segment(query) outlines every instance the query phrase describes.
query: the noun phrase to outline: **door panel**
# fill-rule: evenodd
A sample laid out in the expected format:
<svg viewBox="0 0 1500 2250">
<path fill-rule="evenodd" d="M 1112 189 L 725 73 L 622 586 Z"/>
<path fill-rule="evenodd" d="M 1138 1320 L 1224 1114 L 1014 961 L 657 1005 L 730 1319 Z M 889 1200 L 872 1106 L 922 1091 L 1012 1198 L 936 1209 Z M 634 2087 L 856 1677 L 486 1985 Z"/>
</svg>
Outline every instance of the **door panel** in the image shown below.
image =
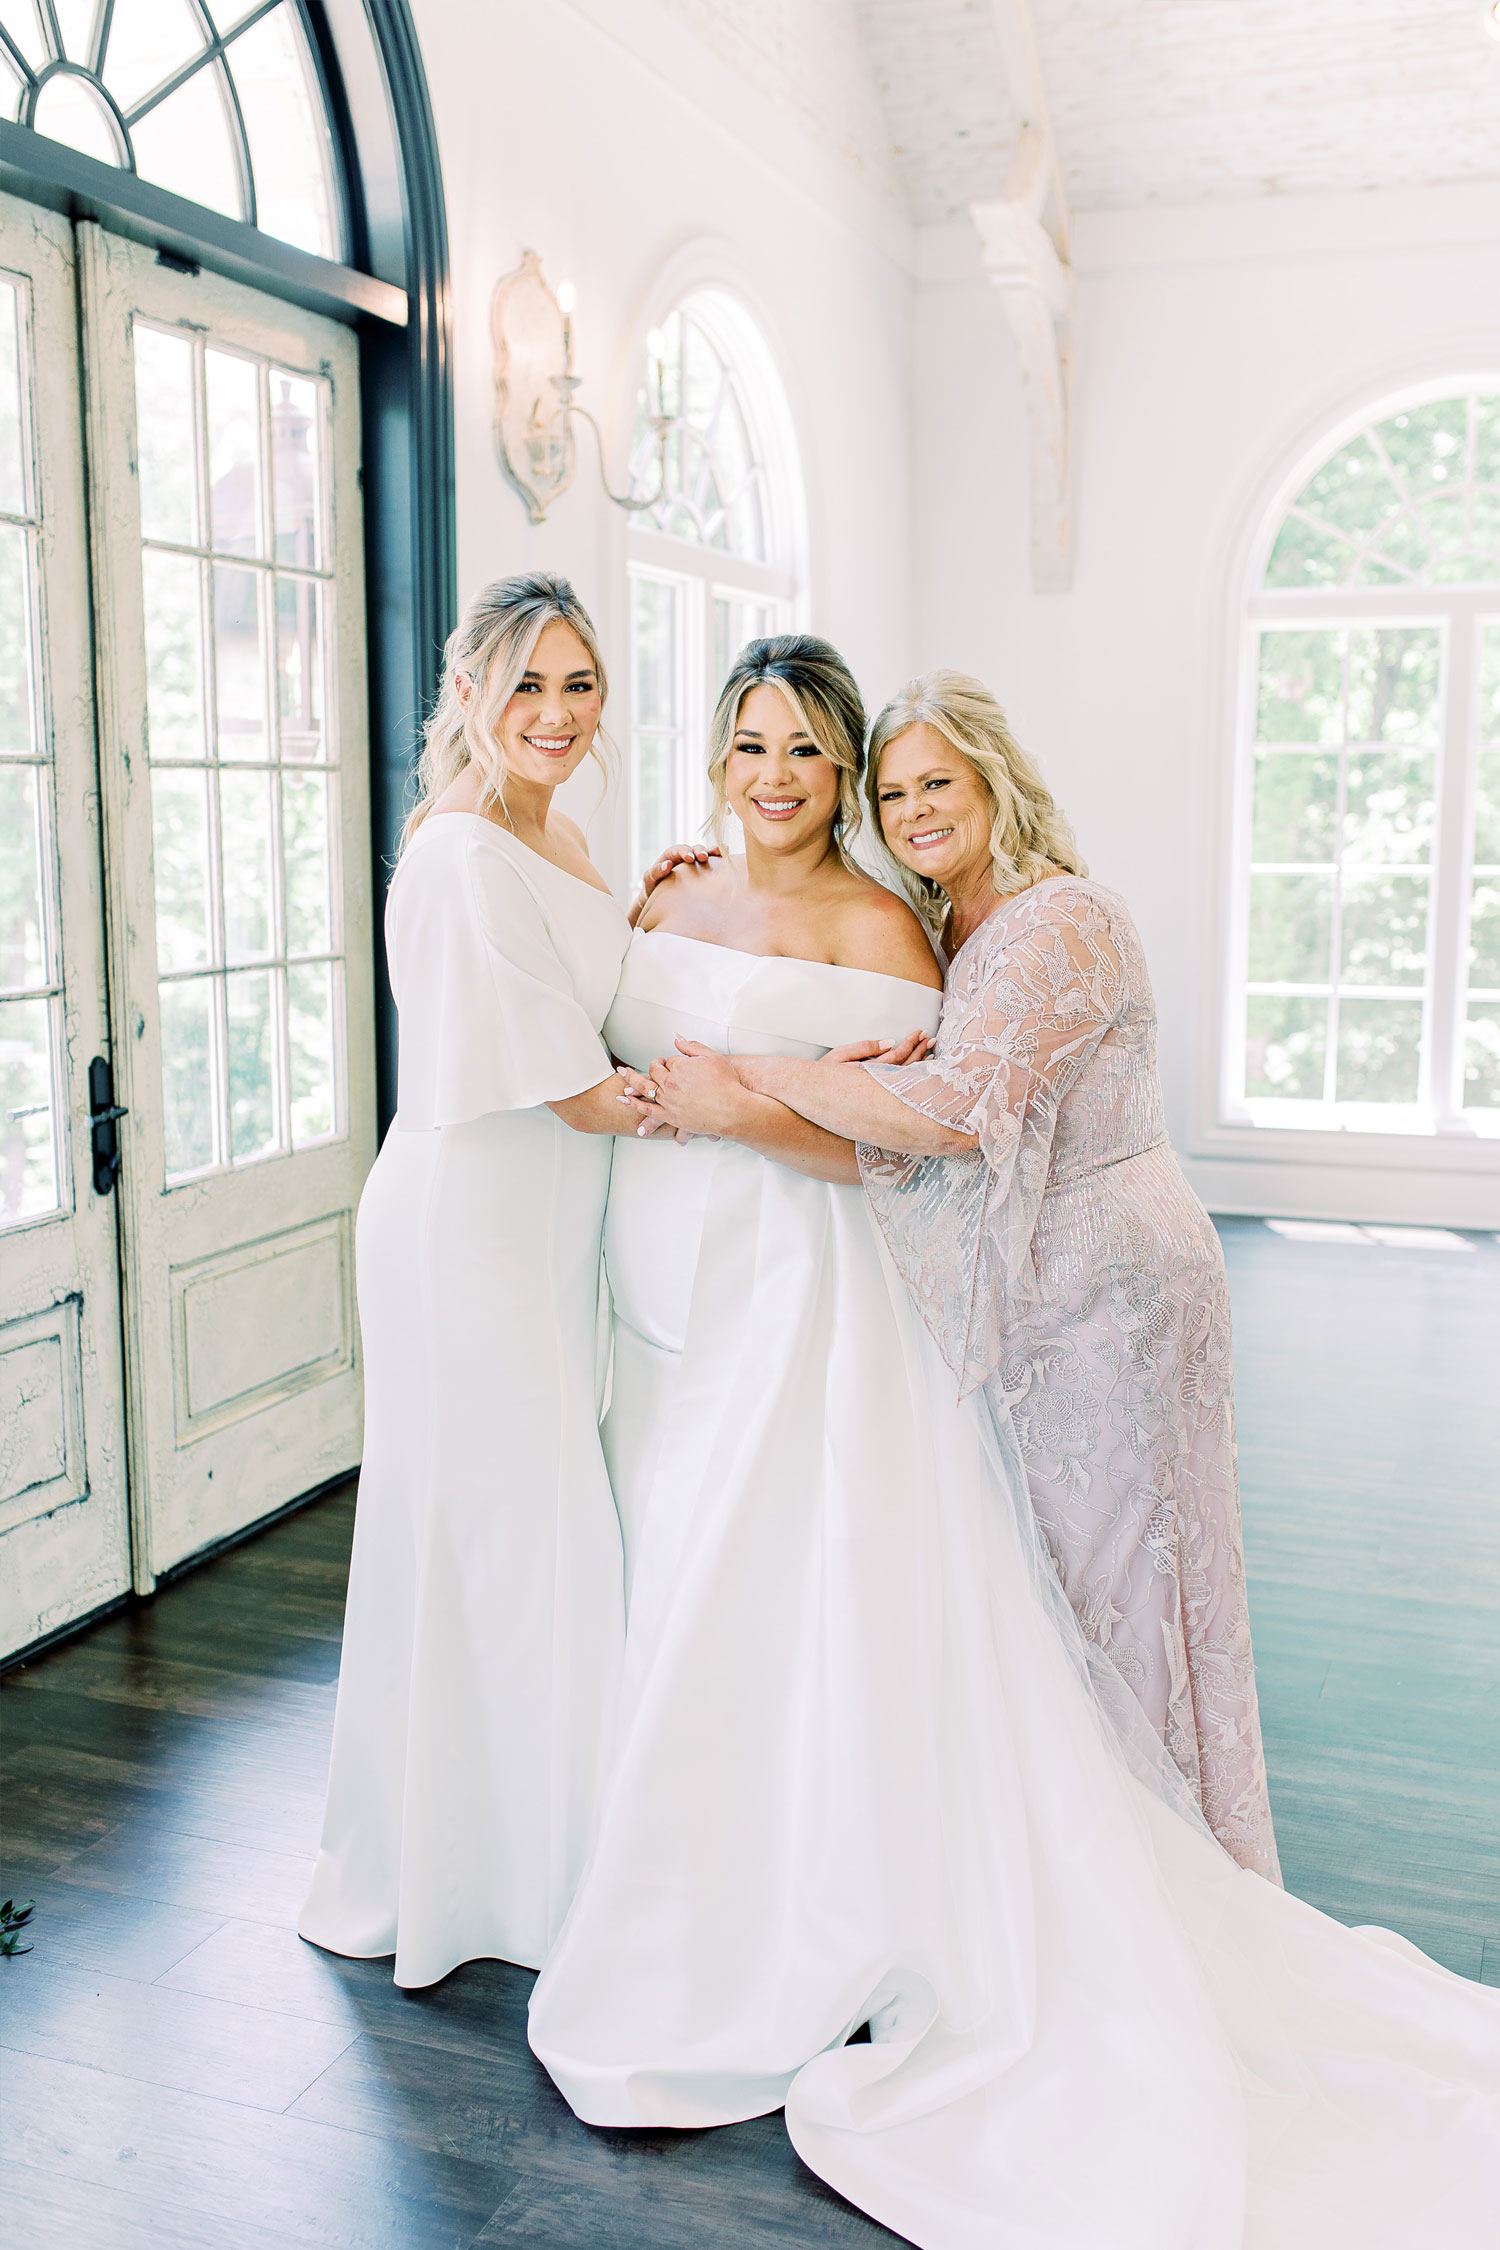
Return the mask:
<svg viewBox="0 0 1500 2250">
<path fill-rule="evenodd" d="M 0 1654 L 7 1654 L 97 1608 L 130 1585 L 116 1231 L 113 1200 L 92 1190 L 88 1083 L 90 1058 L 109 1055 L 104 962 L 72 229 L 60 217 L 0 196 Z"/>
<path fill-rule="evenodd" d="M 352 1276 L 352 1214 L 373 1153 L 373 1044 L 357 348 L 349 331 L 214 277 L 165 268 L 139 247 L 83 225 L 80 240 L 113 995 L 123 1037 L 117 1099 L 128 1106 L 121 1205 L 136 1584 L 144 1591 L 162 1569 L 358 1462 L 363 1419 Z"/>
</svg>

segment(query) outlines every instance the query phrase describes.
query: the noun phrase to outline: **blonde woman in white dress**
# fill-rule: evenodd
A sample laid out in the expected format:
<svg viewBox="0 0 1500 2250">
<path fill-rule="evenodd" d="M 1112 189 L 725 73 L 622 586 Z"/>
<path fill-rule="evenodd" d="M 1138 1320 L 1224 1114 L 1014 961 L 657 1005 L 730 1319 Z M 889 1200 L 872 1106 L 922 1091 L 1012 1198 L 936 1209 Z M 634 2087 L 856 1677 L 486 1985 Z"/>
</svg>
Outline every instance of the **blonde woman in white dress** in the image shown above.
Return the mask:
<svg viewBox="0 0 1500 2250">
<path fill-rule="evenodd" d="M 593 627 L 566 580 L 542 576 L 501 580 L 475 597 L 453 637 L 387 908 L 387 947 L 399 1018 L 398 1111 L 363 1193 L 356 1237 L 366 1396 L 365 1438 L 322 1849 L 298 1927 L 305 1938 L 342 1955 L 394 1957 L 397 1984 L 425 1986 L 475 1956 L 539 1965 L 561 1924 L 582 1862 L 624 1635 L 620 1533 L 597 1437 L 596 1353 L 600 1238 L 613 1135 L 628 1125 L 601 1032 L 631 929 L 553 793 L 594 750 L 607 686 Z"/>
<path fill-rule="evenodd" d="M 930 1098 L 962 1041 L 967 994 L 937 1035 L 943 1070 L 853 1065 L 938 1020 L 917 929 L 892 921 L 870 928 L 855 955 L 805 909 L 807 880 L 833 846 L 824 732 L 804 693 L 797 757 L 766 758 L 785 651 L 763 642 L 742 653 L 716 722 L 716 768 L 748 827 L 745 868 L 675 877 L 632 944 L 607 1031 L 641 1093 L 638 1115 L 720 1140 L 620 1142 L 606 1228 L 617 1347 L 609 1448 L 634 1566 L 619 1737 L 587 1872 L 531 1999 L 530 2042 L 580 2117 L 602 2126 L 703 2127 L 783 2109 L 794 2147 L 828 2183 L 924 2250 L 1493 2250 L 1500 2199 L 1500 1996 L 1441 1971 L 1395 1937 L 1341 1928 L 1234 1861 L 1137 1697 L 1081 1631 L 1040 1537 L 1003 1394 L 960 1382 L 920 1314 L 855 1175 L 855 1138 L 953 1164 L 953 1208 L 928 1207 L 931 1258 L 972 1285 L 976 1228 L 996 1221 L 969 1177 L 1005 1131 L 970 1070 L 968 1103 Z"/>
</svg>

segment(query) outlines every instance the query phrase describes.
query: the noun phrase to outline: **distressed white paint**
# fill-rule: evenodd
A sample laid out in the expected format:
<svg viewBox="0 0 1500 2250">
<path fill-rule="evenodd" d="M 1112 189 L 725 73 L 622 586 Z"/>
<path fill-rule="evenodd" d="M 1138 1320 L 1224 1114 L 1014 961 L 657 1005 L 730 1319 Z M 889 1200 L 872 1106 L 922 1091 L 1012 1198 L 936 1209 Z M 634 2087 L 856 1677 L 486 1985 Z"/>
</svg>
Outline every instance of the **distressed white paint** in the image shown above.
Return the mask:
<svg viewBox="0 0 1500 2250">
<path fill-rule="evenodd" d="M 210 275 L 187 276 L 159 267 L 148 252 L 89 225 L 79 228 L 87 360 L 93 550 L 113 1013 L 117 1029 L 117 1097 L 129 1106 L 121 1184 L 135 1584 L 147 1589 L 160 1571 L 359 1461 L 363 1404 L 357 1358 L 309 1385 L 300 1362 L 268 1381 L 265 1355 L 286 1312 L 274 1260 L 250 1258 L 267 1285 L 241 1294 L 237 1329 L 219 1330 L 210 1375 L 221 1410 L 178 1417 L 188 1373 L 177 1365 L 187 1330 L 179 1317 L 183 1270 L 320 1221 L 347 1228 L 374 1151 L 372 976 L 357 346 L 348 330 Z M 158 323 L 204 327 L 212 340 L 327 375 L 331 383 L 338 722 L 349 1077 L 349 1137 L 165 1189 L 149 775 L 145 752 L 145 679 L 131 320 L 139 310 Z"/>
<path fill-rule="evenodd" d="M 0 1531 L 30 1522 L 87 1496 L 78 1298 L 71 1296 L 36 1313 L 0 1322 Z"/>
<path fill-rule="evenodd" d="M 871 61 L 910 214 L 917 225 L 930 225 L 964 213 L 972 202 L 1001 195 L 1024 111 L 1024 96 L 1012 88 L 994 0 L 855 0 L 859 27 Z"/>
<path fill-rule="evenodd" d="M 177 1443 L 242 1420 L 249 1411 L 348 1372 L 354 1365 L 354 1282 L 351 1214 L 347 1211 L 170 1269 Z"/>
<path fill-rule="evenodd" d="M 0 1236 L 0 1654 L 26 1645 L 110 1600 L 130 1584 L 114 1205 L 92 1194 L 87 1077 L 90 1057 L 108 1053 L 99 883 L 99 821 L 90 674 L 87 571 L 72 231 L 61 217 L 0 196 L 0 264 L 29 285 L 34 348 L 29 410 L 36 443 L 43 612 L 43 710 L 51 734 L 56 788 L 56 862 L 64 980 L 66 1100 L 64 1209 L 58 1216 Z"/>
<path fill-rule="evenodd" d="M 1029 493 L 1032 584 L 1039 591 L 1064 592 L 1071 583 L 1072 374 L 1073 276 L 1068 262 L 1068 216 L 1026 0 L 997 0 L 997 15 L 1005 31 L 1008 74 L 1022 90 L 1025 112 L 1004 197 L 971 205 L 986 276 L 999 291 L 1015 344 L 1026 410 L 1030 460 Z"/>
<path fill-rule="evenodd" d="M 1479 7 L 1456 0 L 1111 0 L 1032 0 L 1036 45 L 1068 198 L 1075 211 L 1486 179 L 1500 177 L 1500 49 L 1479 30 Z M 853 12 L 882 108 L 896 171 L 912 218 L 920 226 L 942 223 L 1002 194 L 1019 129 L 1028 117 L 1028 63 L 1014 52 L 1015 0 L 853 0 Z M 870 168 L 868 120 L 847 104 L 857 76 L 830 33 L 848 11 L 829 0 L 797 7 L 794 0 L 667 0 L 680 22 L 806 126 Z M 820 90 L 818 72 L 840 67 L 840 90 Z"/>
</svg>

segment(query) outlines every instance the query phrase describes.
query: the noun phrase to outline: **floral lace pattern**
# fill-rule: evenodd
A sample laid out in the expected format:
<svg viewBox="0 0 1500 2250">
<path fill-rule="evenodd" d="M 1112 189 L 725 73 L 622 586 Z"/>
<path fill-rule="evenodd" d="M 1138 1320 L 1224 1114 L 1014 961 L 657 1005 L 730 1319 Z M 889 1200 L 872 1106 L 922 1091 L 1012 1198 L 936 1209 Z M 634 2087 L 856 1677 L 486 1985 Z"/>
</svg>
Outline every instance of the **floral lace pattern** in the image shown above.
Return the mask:
<svg viewBox="0 0 1500 2250">
<path fill-rule="evenodd" d="M 985 1383 L 1012 1416 L 1038 1521 L 1080 1624 L 1135 1694 L 1224 1846 L 1240 1864 L 1279 1881 L 1258 1716 L 1239 1521 L 1227 1280 L 1217 1236 L 1167 1144 L 1156 1064 L 1154 1002 L 1141 946 L 1122 900 L 1094 882 L 1061 876 L 1000 905 L 953 959 L 934 1056 L 920 1065 L 865 1067 L 903 1101 L 980 1139 L 977 1153 L 925 1158 L 860 1147 L 861 1176 L 893 1257 L 963 1392 Z"/>
</svg>

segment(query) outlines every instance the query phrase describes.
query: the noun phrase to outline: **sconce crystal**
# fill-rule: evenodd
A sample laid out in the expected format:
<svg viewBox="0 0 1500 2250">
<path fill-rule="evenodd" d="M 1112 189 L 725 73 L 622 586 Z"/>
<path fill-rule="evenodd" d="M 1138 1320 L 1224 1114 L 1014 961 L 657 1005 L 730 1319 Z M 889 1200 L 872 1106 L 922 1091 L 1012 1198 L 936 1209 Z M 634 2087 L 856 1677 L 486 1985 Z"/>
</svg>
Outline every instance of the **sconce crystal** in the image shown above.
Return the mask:
<svg viewBox="0 0 1500 2250">
<path fill-rule="evenodd" d="M 524 501 L 533 524 L 544 522 L 549 505 L 571 486 L 576 466 L 575 417 L 581 417 L 594 429 L 602 488 L 613 503 L 631 513 L 655 507 L 666 487 L 667 440 L 678 418 L 664 413 L 662 335 L 655 329 L 647 340 L 655 411 L 648 416 L 658 444 L 656 491 L 646 496 L 611 491 L 605 475 L 603 441 L 596 419 L 576 401 L 581 380 L 572 373 L 574 288 L 565 280 L 554 293 L 543 276 L 539 254 L 527 250 L 519 267 L 496 283 L 491 308 L 495 395 L 494 424 L 496 443 L 504 471 Z"/>
</svg>

